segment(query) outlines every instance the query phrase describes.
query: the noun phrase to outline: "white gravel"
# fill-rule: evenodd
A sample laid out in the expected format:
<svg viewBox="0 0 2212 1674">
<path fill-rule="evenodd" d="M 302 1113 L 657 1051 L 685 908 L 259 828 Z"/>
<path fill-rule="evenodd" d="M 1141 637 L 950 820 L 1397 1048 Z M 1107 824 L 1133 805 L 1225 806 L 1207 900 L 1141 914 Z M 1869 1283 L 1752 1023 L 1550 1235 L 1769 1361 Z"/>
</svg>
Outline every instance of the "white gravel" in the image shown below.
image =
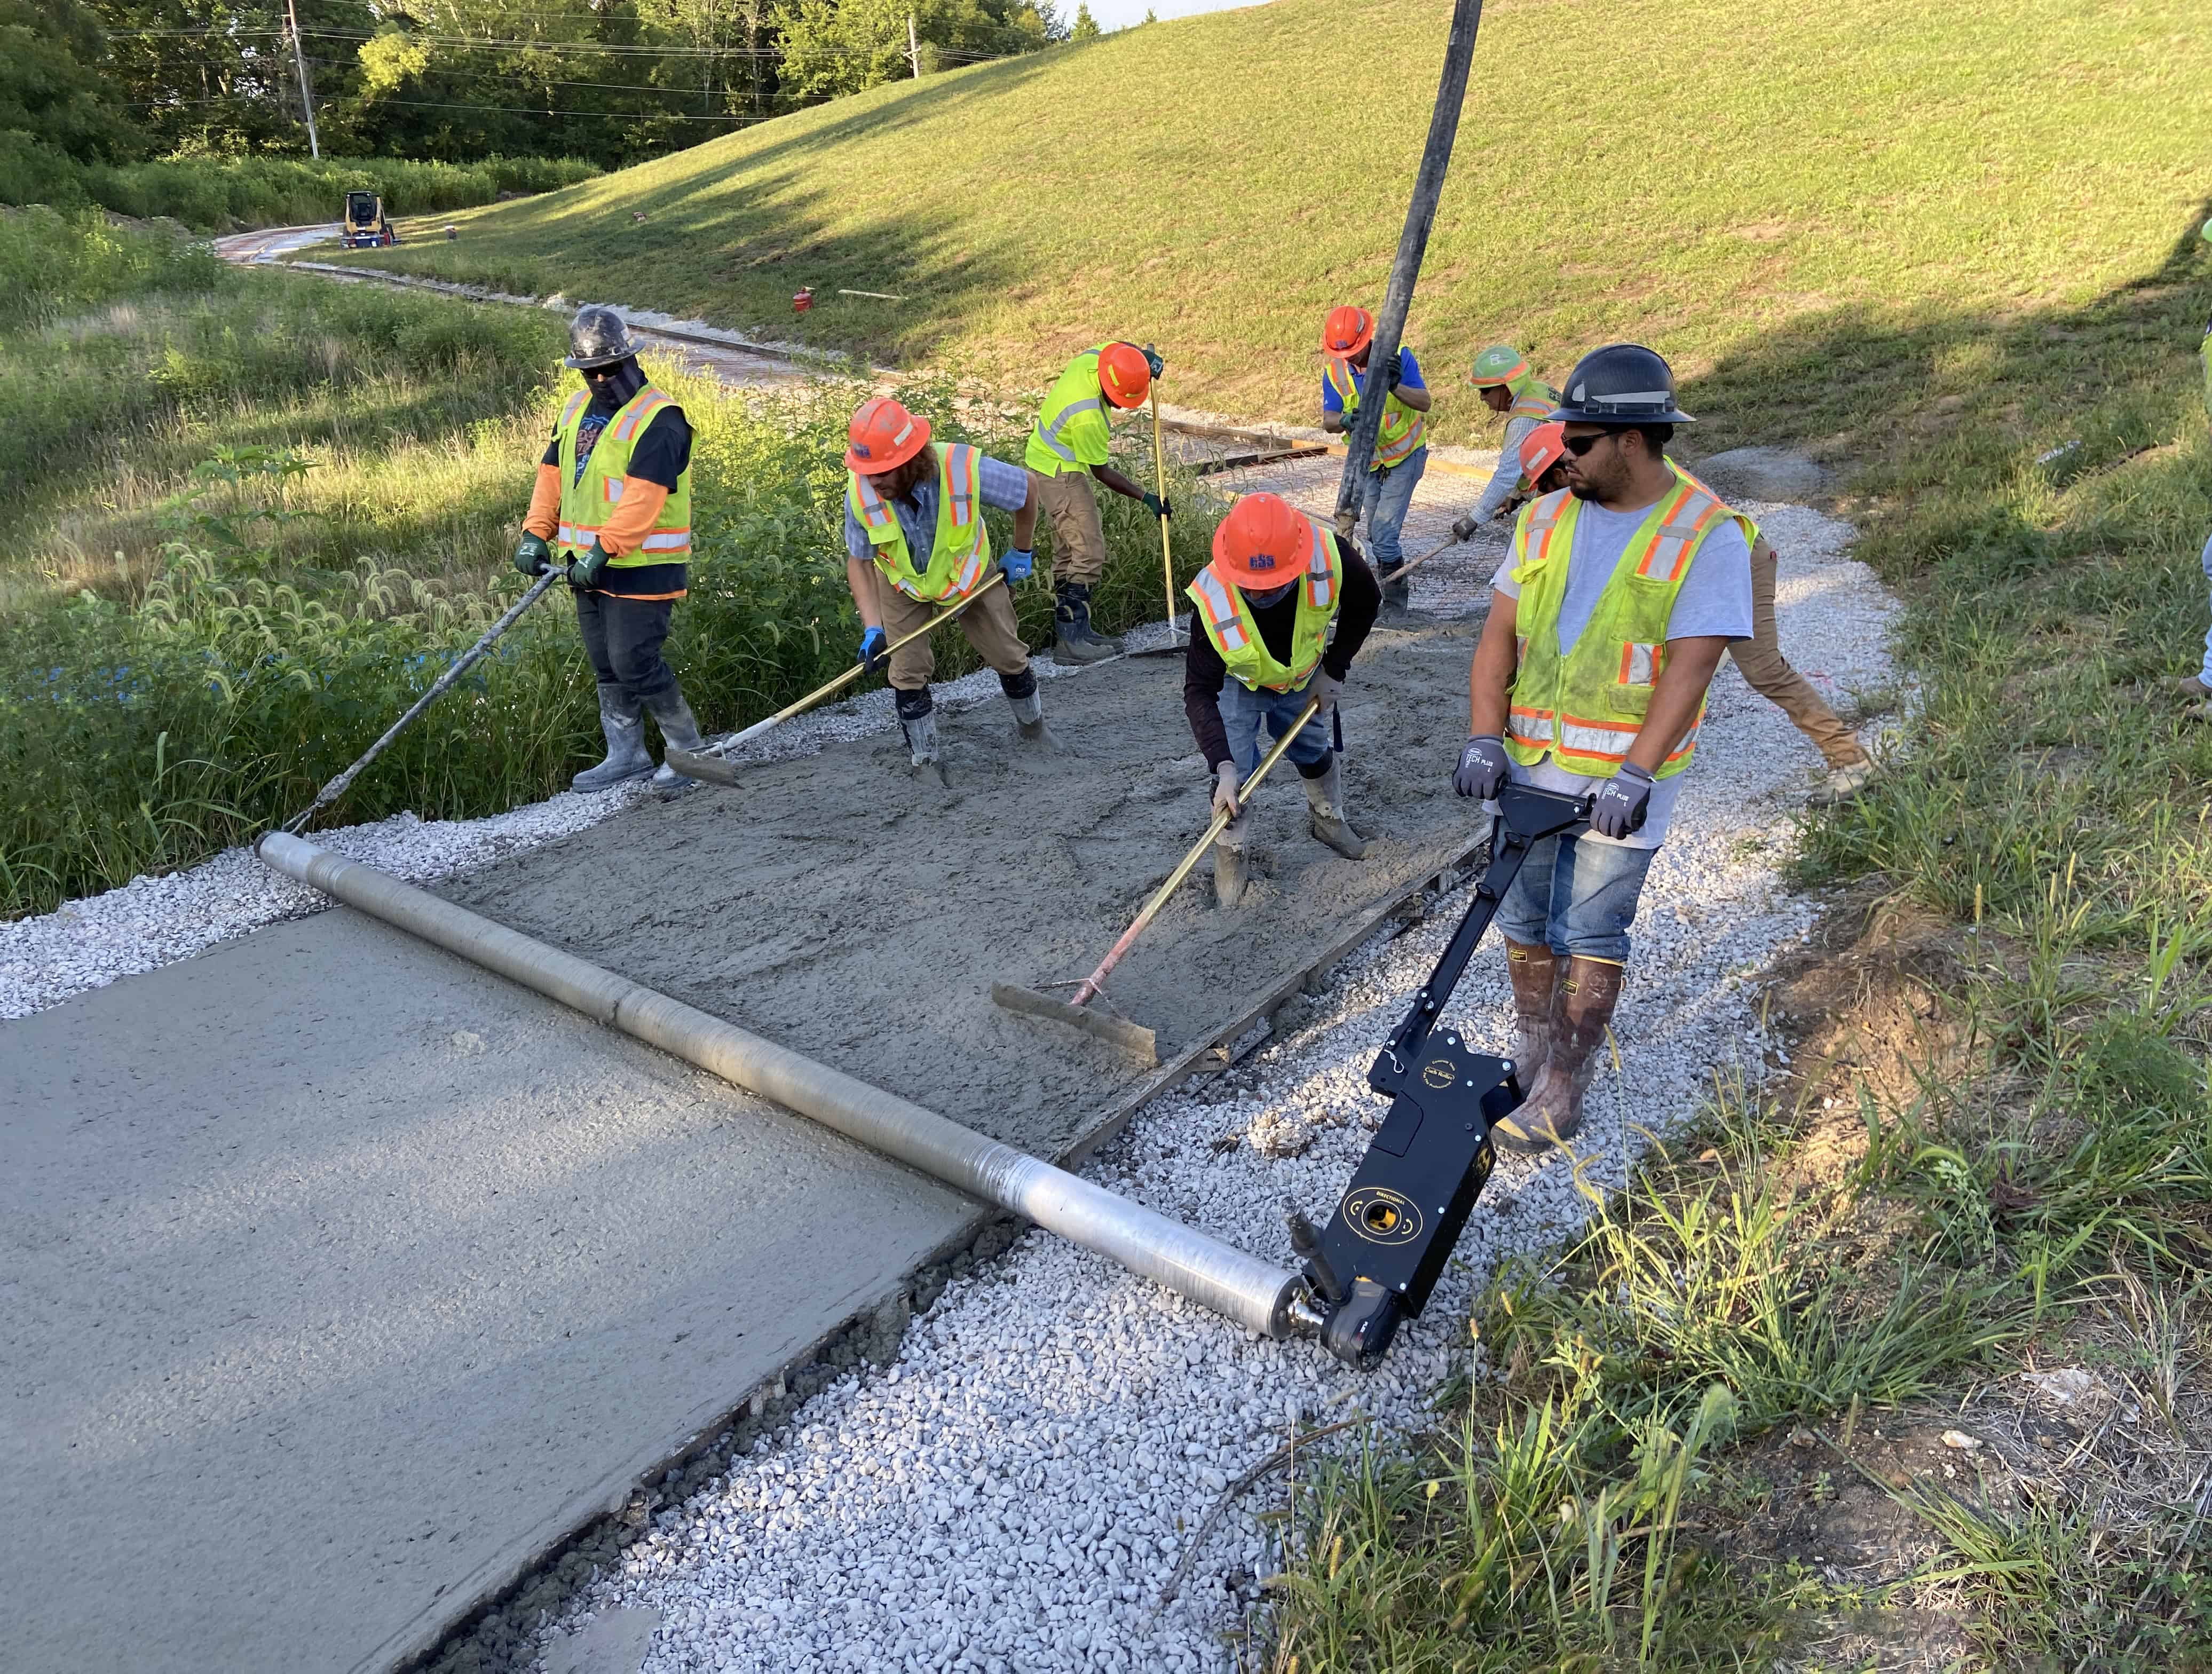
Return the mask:
<svg viewBox="0 0 2212 1674">
<path fill-rule="evenodd" d="M 1750 693 L 1730 667 L 1717 679 L 1699 759 L 1643 898 L 1628 986 L 1616 1024 L 1624 1062 L 1593 1091 L 1580 1184 L 1565 1160 L 1504 1158 L 1426 1316 L 1403 1330 L 1383 1370 L 1362 1378 L 1306 1343 L 1261 1342 L 1074 1247 L 1036 1233 L 947 1292 L 914 1327 L 888 1372 L 847 1376 L 727 1476 L 669 1512 L 588 1594 L 588 1610 L 549 1629 L 549 1653 L 599 1611 L 649 1610 L 661 1617 L 642 1674 L 699 1671 L 1221 1669 L 1231 1665 L 1224 1641 L 1280 1559 L 1254 1514 L 1282 1490 L 1258 1489 L 1219 1527 L 1174 1605 L 1156 1605 L 1193 1527 L 1225 1483 L 1281 1444 L 1287 1426 L 1363 1413 L 1401 1433 L 1419 1424 L 1431 1390 L 1468 1360 L 1466 1309 L 1498 1260 L 1553 1245 L 1584 1220 L 1584 1191 L 1620 1184 L 1633 1152 L 1688 1119 L 1723 1074 L 1759 1080 L 1776 1050 L 1757 1025 L 1757 974 L 1811 925 L 1813 907 L 1783 886 L 1795 831 L 1788 817 L 1818 759 L 1779 712 Z M 1364 1085 L 1368 1062 L 1448 938 L 1464 895 L 1412 934 L 1376 940 L 1346 965 L 1306 1018 L 1212 1088 L 1156 1101 L 1088 1172 L 1102 1183 L 1274 1259 L 1289 1260 L 1280 1210 L 1291 1200 L 1319 1215 L 1333 1206 L 1385 1106 Z M 1784 643 L 1802 670 L 1832 692 L 1887 689 L 1889 600 L 1864 567 L 1841 558 L 1849 529 L 1801 508 L 1755 508 L 1784 554 L 1778 598 Z M 1478 956 L 1449 1014 L 1475 1040 L 1502 1051 L 1510 1034 L 1508 990 L 1494 951 Z M 1490 562 L 1461 563 L 1458 589 L 1472 597 Z"/>
</svg>

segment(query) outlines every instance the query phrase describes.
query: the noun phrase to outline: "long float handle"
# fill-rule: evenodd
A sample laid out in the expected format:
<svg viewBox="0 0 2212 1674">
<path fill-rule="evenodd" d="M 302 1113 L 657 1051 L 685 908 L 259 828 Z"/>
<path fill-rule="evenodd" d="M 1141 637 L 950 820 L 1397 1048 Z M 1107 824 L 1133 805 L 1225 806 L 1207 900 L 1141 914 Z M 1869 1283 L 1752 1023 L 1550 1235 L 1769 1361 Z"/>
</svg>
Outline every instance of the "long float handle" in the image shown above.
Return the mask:
<svg viewBox="0 0 2212 1674">
<path fill-rule="evenodd" d="M 1158 519 L 1163 551 L 1164 584 L 1166 618 L 1172 642 L 1176 614 L 1173 576 L 1173 562 L 1169 517 L 1164 511 Z M 1166 497 L 1166 483 L 1159 409 L 1158 380 L 1153 380 L 1151 390 L 1153 450 L 1155 458 L 1156 494 L 1164 504 Z"/>
</svg>

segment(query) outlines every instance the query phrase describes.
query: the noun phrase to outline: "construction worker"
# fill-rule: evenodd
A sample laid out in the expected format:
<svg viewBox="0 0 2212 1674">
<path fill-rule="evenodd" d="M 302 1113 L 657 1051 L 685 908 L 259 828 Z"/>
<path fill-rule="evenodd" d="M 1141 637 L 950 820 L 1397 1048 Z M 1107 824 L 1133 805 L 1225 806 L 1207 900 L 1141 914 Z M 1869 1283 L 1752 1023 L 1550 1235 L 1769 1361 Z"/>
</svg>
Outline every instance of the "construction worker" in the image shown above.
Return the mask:
<svg viewBox="0 0 2212 1674">
<path fill-rule="evenodd" d="M 1558 401 L 1558 392 L 1535 376 L 1523 355 L 1511 345 L 1500 344 L 1487 347 L 1474 358 L 1468 380 L 1478 391 L 1484 405 L 1493 414 L 1505 417 L 1506 429 L 1497 467 L 1474 508 L 1452 525 L 1454 539 L 1466 541 L 1476 529 L 1511 508 L 1524 476 L 1520 465 L 1520 452 L 1530 432 L 1547 421 Z"/>
<path fill-rule="evenodd" d="M 1214 807 L 1231 819 L 1212 850 L 1217 897 L 1222 907 L 1236 907 L 1245 893 L 1248 815 L 1237 791 L 1264 754 L 1261 730 L 1279 740 L 1311 700 L 1319 699 L 1319 712 L 1286 751 L 1305 783 L 1312 835 L 1349 860 L 1364 859 L 1367 845 L 1346 817 L 1340 756 L 1331 747 L 1329 721 L 1349 668 L 1380 611 L 1380 587 L 1355 545 L 1273 494 L 1256 493 L 1241 498 L 1214 532 L 1212 559 L 1186 591 L 1196 607 L 1186 661 L 1184 699 L 1187 717 L 1215 781 Z"/>
<path fill-rule="evenodd" d="M 1171 503 L 1139 484 L 1109 463 L 1110 434 L 1105 409 L 1131 410 L 1142 405 L 1164 364 L 1157 355 L 1127 343 L 1112 341 L 1085 350 L 1071 360 L 1044 399 L 1025 448 L 1025 464 L 1036 480 L 1036 500 L 1054 530 L 1055 662 L 1083 665 L 1118 654 L 1120 644 L 1097 634 L 1091 623 L 1091 596 L 1103 571 L 1107 551 L 1093 481 L 1143 504 L 1156 518 L 1171 515 Z"/>
<path fill-rule="evenodd" d="M 1032 573 L 1037 504 L 1036 478 L 966 444 L 931 445 L 931 423 L 890 397 L 876 397 L 860 406 L 849 423 L 845 530 L 848 584 L 865 630 L 857 657 L 872 673 L 884 662 L 889 642 L 913 632 L 984 584 L 994 566 L 983 508 L 990 506 L 1013 513 L 1012 547 L 997 561 L 1008 581 L 965 611 L 957 620 L 971 647 L 996 671 L 1024 740 L 1050 747 L 1035 673 L 1016 620 L 1009 589 Z M 939 749 L 930 682 L 934 659 L 926 634 L 887 655 L 896 711 L 915 770 L 939 771 Z"/>
<path fill-rule="evenodd" d="M 2202 664 L 2197 673 L 2179 677 L 2174 683 L 2174 691 L 2192 705 L 2185 713 L 2191 720 L 2212 720 L 2212 629 L 2207 629 Z M 2204 396 L 2208 409 L 2212 409 L 2212 321 L 2209 321 L 2200 344 L 2200 360 L 2203 369 Z M 2202 554 L 2202 564 L 2207 581 L 2212 584 L 2212 538 L 2208 538 Z M 2199 234 L 2207 243 L 2212 243 L 2212 220 L 2206 221 Z"/>
<path fill-rule="evenodd" d="M 1663 454 L 1674 426 L 1692 421 L 1675 405 L 1673 374 L 1659 354 L 1637 344 L 1613 344 L 1594 351 L 1576 366 L 1555 417 L 1563 422 L 1567 487 L 1532 502 L 1519 516 L 1470 671 L 1471 734 L 1454 774 L 1459 794 L 1492 800 L 1508 782 L 1594 799 L 1588 832 L 1537 843 L 1499 908 L 1528 1099 L 1492 1132 L 1508 1148 L 1534 1152 L 1571 1138 L 1622 986 L 1637 900 L 1696 748 L 1707 688 L 1723 652 L 1753 632 L 1749 522 L 1672 467 Z"/>
<path fill-rule="evenodd" d="M 526 575 L 543 575 L 556 562 L 566 565 L 586 651 L 594 670 L 606 758 L 571 779 L 576 790 L 599 790 L 651 772 L 655 790 L 672 796 L 696 782 L 664 763 L 657 770 L 644 744 L 642 712 L 651 711 L 667 746 L 694 752 L 704 747 L 696 721 L 662 653 L 676 601 L 685 596 L 691 539 L 689 468 L 692 437 L 682 409 L 646 380 L 622 319 L 611 308 L 586 306 L 572 320 L 567 366 L 581 373 L 586 387 L 568 400 L 544 455 L 514 563 Z"/>
<path fill-rule="evenodd" d="M 1413 351 L 1402 344 L 1381 370 L 1385 406 L 1360 503 L 1385 600 L 1401 609 L 1410 603 L 1410 584 L 1392 579 L 1404 563 L 1400 537 L 1410 502 L 1426 466 L 1425 418 L 1432 402 Z M 1375 326 L 1374 317 L 1365 309 L 1345 305 L 1334 309 L 1325 319 L 1322 343 L 1326 360 L 1322 386 L 1322 428 L 1331 434 L 1348 433 L 1355 422 L 1364 387 Z"/>
</svg>

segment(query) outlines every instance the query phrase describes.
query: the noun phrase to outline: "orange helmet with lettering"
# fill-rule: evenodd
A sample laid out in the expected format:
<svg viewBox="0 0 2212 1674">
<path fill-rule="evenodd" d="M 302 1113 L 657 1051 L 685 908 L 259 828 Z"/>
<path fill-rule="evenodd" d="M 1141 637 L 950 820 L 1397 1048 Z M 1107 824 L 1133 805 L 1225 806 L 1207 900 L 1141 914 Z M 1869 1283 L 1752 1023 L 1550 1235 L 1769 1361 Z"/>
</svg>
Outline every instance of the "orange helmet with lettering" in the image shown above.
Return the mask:
<svg viewBox="0 0 2212 1674">
<path fill-rule="evenodd" d="M 1255 492 L 1240 499 L 1216 528 L 1212 544 L 1214 567 L 1236 587 L 1266 592 L 1290 582 L 1306 573 L 1312 560 L 1313 533 L 1310 520 L 1278 495 Z"/>
<path fill-rule="evenodd" d="M 877 396 L 864 403 L 854 414 L 848 427 L 848 448 L 844 463 L 857 474 L 872 476 L 888 472 L 913 458 L 930 441 L 931 427 L 928 419 L 914 415 L 894 398 Z"/>
<path fill-rule="evenodd" d="M 1334 308 L 1326 318 L 1322 336 L 1322 350 L 1332 356 L 1348 358 L 1357 355 L 1372 341 L 1375 318 L 1364 308 L 1346 305 Z"/>
<path fill-rule="evenodd" d="M 1100 353 L 1098 375 L 1103 396 L 1112 406 L 1124 411 L 1143 405 L 1151 388 L 1152 378 L 1149 364 L 1142 350 L 1128 343 L 1116 342 L 1106 344 Z"/>
</svg>

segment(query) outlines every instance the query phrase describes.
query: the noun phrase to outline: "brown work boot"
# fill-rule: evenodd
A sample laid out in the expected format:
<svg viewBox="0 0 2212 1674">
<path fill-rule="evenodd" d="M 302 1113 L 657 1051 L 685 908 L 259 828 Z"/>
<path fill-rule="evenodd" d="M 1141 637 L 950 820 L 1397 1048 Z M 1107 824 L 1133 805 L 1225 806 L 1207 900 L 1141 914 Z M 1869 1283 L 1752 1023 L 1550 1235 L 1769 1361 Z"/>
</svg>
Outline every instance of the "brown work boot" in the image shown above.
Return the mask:
<svg viewBox="0 0 2212 1674">
<path fill-rule="evenodd" d="M 1623 986 L 1625 967 L 1613 962 L 1576 957 L 1570 959 L 1557 991 L 1551 1050 L 1545 1068 L 1522 1107 L 1492 1127 L 1496 1142 L 1517 1152 L 1537 1153 L 1570 1140 L 1580 1127 L 1583 1097 L 1599 1067 L 1598 1053 L 1603 1044 Z"/>
<path fill-rule="evenodd" d="M 2212 685 L 2209 685 L 2198 674 L 2190 674 L 2173 680 L 2172 688 L 2175 695 L 2185 700 L 2200 703 L 2212 698 Z"/>
<path fill-rule="evenodd" d="M 1505 945 L 1516 1014 L 1516 1067 L 1524 1091 L 1533 1093 L 1534 1081 L 1549 1057 L 1553 1032 L 1553 1014 L 1560 961 L 1547 943 L 1525 944 L 1506 938 Z"/>
</svg>

